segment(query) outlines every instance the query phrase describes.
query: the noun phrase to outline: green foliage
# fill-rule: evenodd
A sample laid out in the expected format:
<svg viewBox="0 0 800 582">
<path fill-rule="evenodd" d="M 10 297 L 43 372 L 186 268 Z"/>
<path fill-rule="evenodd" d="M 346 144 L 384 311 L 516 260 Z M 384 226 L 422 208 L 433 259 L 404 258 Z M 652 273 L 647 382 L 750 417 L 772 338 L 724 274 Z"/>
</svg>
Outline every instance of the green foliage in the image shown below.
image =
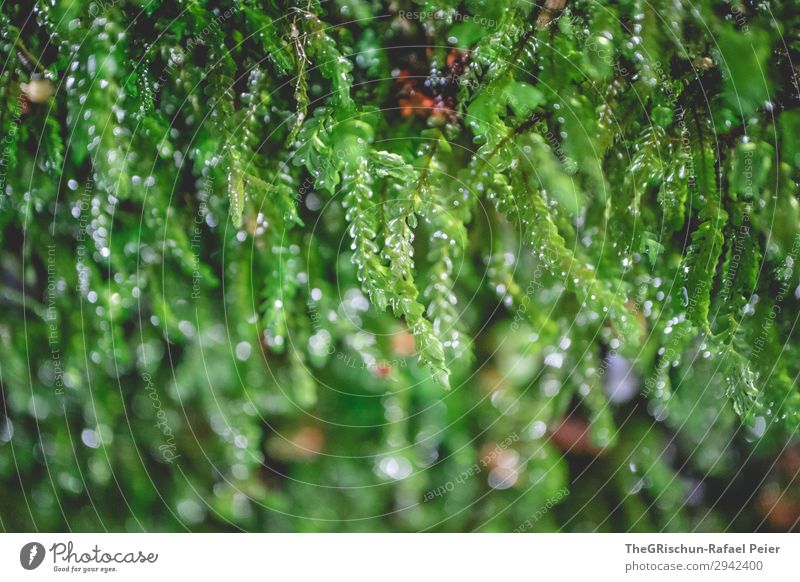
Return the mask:
<svg viewBox="0 0 800 582">
<path fill-rule="evenodd" d="M 0 476 L 7 492 L 0 504 L 3 529 L 258 530 L 515 530 L 537 515 L 529 529 L 673 530 L 757 527 L 762 516 L 730 507 L 728 487 L 747 500 L 759 497 L 746 471 L 761 471 L 758 481 L 781 482 L 773 458 L 796 441 L 800 418 L 797 345 L 800 156 L 796 77 L 800 16 L 792 2 L 681 5 L 635 0 L 616 4 L 497 1 L 400 2 L 144 1 L 57 0 L 0 7 L 0 305 Z M 709 485 L 707 498 L 691 494 L 699 480 Z"/>
</svg>

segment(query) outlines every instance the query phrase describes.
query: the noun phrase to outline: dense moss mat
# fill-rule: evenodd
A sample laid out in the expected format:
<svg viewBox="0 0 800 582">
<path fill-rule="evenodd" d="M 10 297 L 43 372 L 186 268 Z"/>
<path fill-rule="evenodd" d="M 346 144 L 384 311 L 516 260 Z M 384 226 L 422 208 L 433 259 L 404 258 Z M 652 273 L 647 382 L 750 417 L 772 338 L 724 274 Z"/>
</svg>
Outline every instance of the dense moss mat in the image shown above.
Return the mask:
<svg viewBox="0 0 800 582">
<path fill-rule="evenodd" d="M 794 1 L 748 2 L 446 0 L 439 2 L 200 0 L 50 0 L 0 6 L 0 383 L 0 525 L 4 530 L 527 531 L 793 529 L 800 518 L 798 347 L 800 219 L 799 5 Z"/>
</svg>

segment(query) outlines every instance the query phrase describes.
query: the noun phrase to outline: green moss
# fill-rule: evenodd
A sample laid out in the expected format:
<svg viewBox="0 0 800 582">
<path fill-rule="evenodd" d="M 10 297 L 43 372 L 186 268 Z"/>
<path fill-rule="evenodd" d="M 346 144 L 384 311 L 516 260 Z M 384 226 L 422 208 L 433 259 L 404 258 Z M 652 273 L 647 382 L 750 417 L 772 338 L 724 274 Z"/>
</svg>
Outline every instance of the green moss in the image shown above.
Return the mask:
<svg viewBox="0 0 800 582">
<path fill-rule="evenodd" d="M 769 467 L 782 447 L 795 444 L 800 408 L 797 330 L 800 235 L 796 38 L 779 33 L 800 27 L 795 2 L 686 5 L 632 0 L 611 5 L 569 1 L 563 12 L 513 0 L 420 3 L 337 0 L 329 2 L 53 0 L 30 10 L 21 3 L 0 8 L 0 306 L 0 480 L 0 523 L 5 529 L 224 530 L 515 530 L 527 522 L 532 529 L 685 529 L 723 523 L 745 530 L 760 523 L 754 482 L 783 485 L 788 477 Z M 707 495 L 684 505 L 692 481 L 708 477 Z M 740 495 L 748 510 L 730 504 L 729 495 Z"/>
</svg>

